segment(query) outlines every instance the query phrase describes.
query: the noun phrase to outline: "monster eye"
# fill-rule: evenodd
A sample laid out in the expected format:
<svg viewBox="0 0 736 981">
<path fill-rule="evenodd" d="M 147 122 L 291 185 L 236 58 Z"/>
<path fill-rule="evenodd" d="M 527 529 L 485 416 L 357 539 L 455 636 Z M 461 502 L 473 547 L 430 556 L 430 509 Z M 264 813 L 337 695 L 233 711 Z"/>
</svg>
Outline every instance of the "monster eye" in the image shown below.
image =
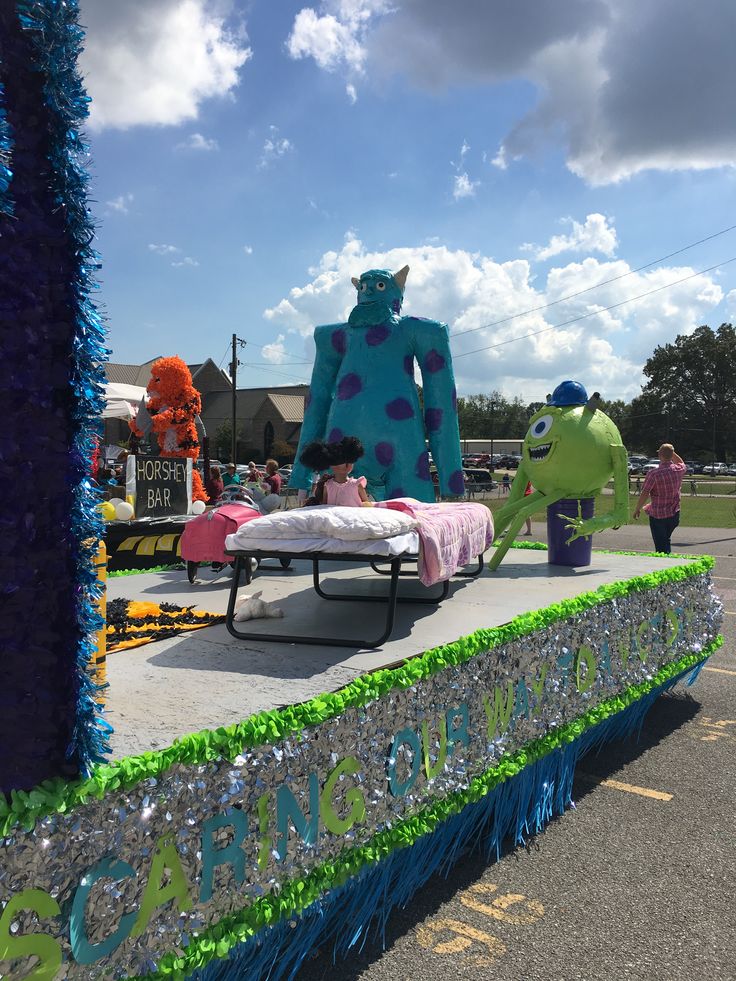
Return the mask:
<svg viewBox="0 0 736 981">
<path fill-rule="evenodd" d="M 382 281 L 378 281 L 376 284 L 376 289 L 379 291 L 384 291 L 386 288 L 386 283 Z"/>
<path fill-rule="evenodd" d="M 367 283 L 363 282 L 361 282 L 359 288 L 360 292 L 366 292 L 367 288 Z"/>
<path fill-rule="evenodd" d="M 553 425 L 554 419 L 552 415 L 544 415 L 534 422 L 530 428 L 529 435 L 533 438 L 538 439 L 547 435 Z"/>
</svg>

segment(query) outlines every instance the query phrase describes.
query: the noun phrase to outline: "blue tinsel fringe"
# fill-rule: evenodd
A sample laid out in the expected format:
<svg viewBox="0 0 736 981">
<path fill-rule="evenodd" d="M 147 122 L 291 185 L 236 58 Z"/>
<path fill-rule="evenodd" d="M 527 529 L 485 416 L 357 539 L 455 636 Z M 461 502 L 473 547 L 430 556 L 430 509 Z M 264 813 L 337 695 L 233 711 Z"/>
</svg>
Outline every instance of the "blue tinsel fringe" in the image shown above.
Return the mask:
<svg viewBox="0 0 736 981">
<path fill-rule="evenodd" d="M 89 673 L 90 659 L 96 647 L 96 633 L 104 624 L 95 606 L 102 594 L 94 564 L 97 546 L 103 535 L 103 523 L 97 506 L 102 497 L 88 477 L 96 439 L 102 430 L 104 364 L 108 359 L 104 325 L 90 297 L 97 287 L 93 277 L 101 264 L 91 244 L 96 231 L 87 204 L 88 175 L 83 161 L 89 151 L 78 130 L 88 113 L 88 100 L 76 65 L 84 34 L 78 23 L 78 0 L 18 0 L 17 9 L 21 25 L 32 36 L 37 69 L 45 75 L 44 97 L 52 119 L 51 162 L 55 182 L 54 193 L 59 208 L 65 215 L 70 249 L 75 258 L 75 273 L 67 288 L 76 324 L 71 356 L 71 381 L 72 391 L 70 427 L 71 478 L 73 501 L 70 526 L 73 536 L 73 560 L 77 590 L 76 608 L 79 638 L 76 654 L 77 709 L 74 729 L 67 754 L 85 775 L 110 752 L 108 738 L 113 729 L 101 716 L 95 698 L 100 692 Z"/>
<path fill-rule="evenodd" d="M 414 893 L 435 873 L 447 875 L 459 858 L 469 851 L 481 851 L 486 861 L 496 861 L 506 840 L 518 844 L 541 831 L 553 816 L 561 815 L 570 803 L 575 769 L 580 757 L 608 742 L 639 735 L 647 712 L 661 694 L 693 672 L 691 668 L 641 698 L 622 712 L 585 731 L 578 739 L 522 770 L 516 777 L 499 785 L 481 801 L 468 806 L 410 847 L 397 849 L 378 864 L 367 867 L 363 872 L 289 919 L 261 931 L 256 937 L 234 948 L 226 959 L 214 961 L 189 976 L 196 981 L 267 981 L 293 978 L 303 963 L 317 948 L 332 946 L 334 961 L 348 955 L 353 947 L 360 952 L 367 941 L 383 940 L 391 910 L 407 905 Z"/>
<path fill-rule="evenodd" d="M 0 214 L 10 215 L 14 213 L 12 197 L 10 190 L 13 174 L 10 166 L 12 147 L 12 131 L 7 119 L 7 114 L 4 104 L 5 99 L 3 86 L 0 81 Z"/>
</svg>

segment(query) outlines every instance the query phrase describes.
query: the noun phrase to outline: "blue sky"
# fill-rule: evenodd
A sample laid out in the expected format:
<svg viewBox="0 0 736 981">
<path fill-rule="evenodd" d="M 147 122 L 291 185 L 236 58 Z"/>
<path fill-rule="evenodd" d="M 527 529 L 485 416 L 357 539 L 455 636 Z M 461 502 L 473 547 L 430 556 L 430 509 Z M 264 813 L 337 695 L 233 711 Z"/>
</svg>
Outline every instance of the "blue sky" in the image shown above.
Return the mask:
<svg viewBox="0 0 736 981">
<path fill-rule="evenodd" d="M 82 67 L 93 102 L 88 132 L 92 154 L 92 193 L 103 265 L 99 298 L 108 318 L 113 360 L 133 363 L 168 354 L 223 363 L 233 331 L 246 341 L 240 385 L 284 384 L 309 378 L 313 326 L 342 319 L 355 301 L 349 278 L 369 268 L 410 266 L 404 311 L 449 323 L 459 390 L 465 394 L 498 390 L 536 400 L 564 377 L 576 377 L 608 398 L 630 398 L 640 391 L 642 363 L 655 347 L 702 324 L 732 320 L 736 311 L 736 262 L 697 276 L 692 274 L 736 256 L 736 229 L 639 272 L 631 271 L 736 223 L 736 69 L 729 49 L 736 17 L 726 0 L 709 0 L 696 10 L 684 0 L 536 0 L 511 5 L 490 0 L 324 0 L 313 5 L 269 0 L 80 0 L 80 21 L 89 28 Z M 602 311 L 654 289 L 653 295 Z"/>
</svg>

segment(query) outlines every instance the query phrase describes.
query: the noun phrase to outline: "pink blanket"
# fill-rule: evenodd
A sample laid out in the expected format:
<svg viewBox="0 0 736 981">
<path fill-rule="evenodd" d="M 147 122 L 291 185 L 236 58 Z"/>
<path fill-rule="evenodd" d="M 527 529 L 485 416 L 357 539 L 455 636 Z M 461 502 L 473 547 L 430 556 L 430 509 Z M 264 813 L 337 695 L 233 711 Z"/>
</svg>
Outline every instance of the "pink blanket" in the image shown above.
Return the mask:
<svg viewBox="0 0 736 981">
<path fill-rule="evenodd" d="M 244 523 L 262 517 L 260 512 L 242 504 L 233 503 L 223 505 L 206 512 L 187 522 L 181 538 L 181 558 L 186 561 L 227 563 L 233 559 L 225 553 L 225 538 L 236 531 Z"/>
<path fill-rule="evenodd" d="M 420 539 L 420 546 L 418 570 L 420 581 L 427 586 L 448 579 L 461 568 L 483 553 L 493 542 L 494 528 L 491 511 L 485 505 L 465 502 L 436 504 L 419 502 L 409 498 L 401 498 L 379 503 L 375 506 L 403 511 L 415 517 L 419 523 L 417 529 Z"/>
</svg>

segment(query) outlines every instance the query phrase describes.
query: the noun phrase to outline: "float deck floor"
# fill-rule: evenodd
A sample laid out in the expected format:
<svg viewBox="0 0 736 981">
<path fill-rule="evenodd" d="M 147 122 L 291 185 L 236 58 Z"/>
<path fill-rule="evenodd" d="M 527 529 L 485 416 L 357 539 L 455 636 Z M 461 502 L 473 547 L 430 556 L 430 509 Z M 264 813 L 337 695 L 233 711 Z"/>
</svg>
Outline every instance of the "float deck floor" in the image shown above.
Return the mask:
<svg viewBox="0 0 736 981">
<path fill-rule="evenodd" d="M 448 598 L 438 607 L 407 604 L 398 605 L 392 638 L 376 651 L 268 642 L 270 628 L 318 635 L 329 617 L 329 631 L 347 636 L 365 634 L 365 619 L 384 616 L 376 603 L 332 603 L 319 598 L 312 589 L 311 563 L 297 559 L 286 572 L 274 561 L 265 562 L 243 594 L 263 590 L 263 599 L 281 606 L 285 619 L 251 621 L 248 628 L 263 633 L 263 641 L 237 641 L 227 633 L 224 623 L 109 655 L 107 662 L 107 716 L 115 730 L 112 740 L 113 759 L 167 746 L 179 735 L 238 722 L 259 711 L 301 702 L 327 691 L 337 690 L 361 674 L 397 664 L 432 647 L 451 642 L 478 629 L 500 625 L 522 614 L 609 584 L 689 561 L 594 552 L 591 566 L 576 569 L 548 565 L 546 551 L 511 550 L 497 572 L 484 571 L 476 580 L 453 580 Z M 231 575 L 216 576 L 206 567 L 200 568 L 200 580 L 190 586 L 183 570 L 115 577 L 108 581 L 108 597 L 196 606 L 200 610 L 225 613 Z M 364 567 L 325 565 L 324 584 L 330 590 L 386 592 L 389 580 Z M 422 588 L 416 579 L 401 579 L 400 596 Z"/>
</svg>

